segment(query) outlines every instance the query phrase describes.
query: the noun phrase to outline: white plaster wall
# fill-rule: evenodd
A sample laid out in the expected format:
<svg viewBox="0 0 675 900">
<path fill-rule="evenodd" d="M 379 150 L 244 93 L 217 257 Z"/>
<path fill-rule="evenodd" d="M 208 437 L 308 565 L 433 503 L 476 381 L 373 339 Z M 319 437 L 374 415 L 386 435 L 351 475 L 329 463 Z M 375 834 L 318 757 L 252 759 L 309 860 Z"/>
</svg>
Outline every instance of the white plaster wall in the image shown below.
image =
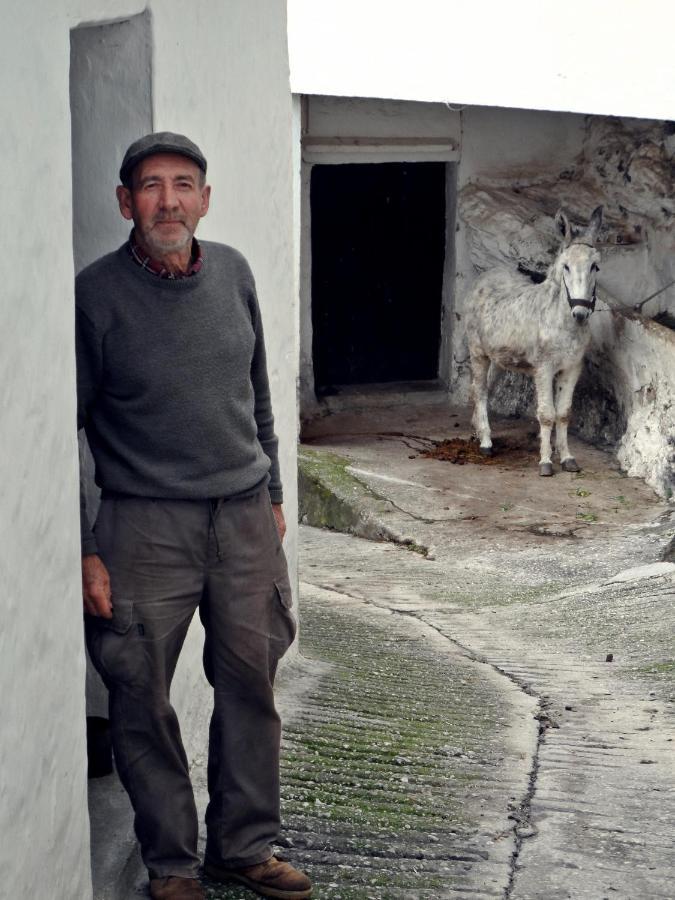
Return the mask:
<svg viewBox="0 0 675 900">
<path fill-rule="evenodd" d="M 302 408 L 302 391 L 303 353 L 305 345 L 303 338 L 303 312 L 302 314 L 304 275 L 302 261 L 304 235 L 302 227 L 303 216 L 302 212 L 303 196 L 303 169 L 301 148 L 302 128 L 302 119 L 301 98 L 295 94 L 292 98 L 292 132 L 293 226 L 294 283 L 293 292 L 295 303 L 295 332 L 298 343 L 298 359 L 296 373 L 296 399 L 298 418 L 296 427 L 298 440 L 300 429 L 300 412 Z M 311 363 L 311 345 L 310 347 L 310 365 Z"/>
<path fill-rule="evenodd" d="M 303 419 L 310 418 L 318 409 L 315 387 L 313 360 L 312 286 L 311 221 L 311 164 L 302 162 L 301 166 L 300 193 L 301 234 L 300 239 L 300 319 L 299 398 L 300 412 Z"/>
<path fill-rule="evenodd" d="M 457 193 L 458 163 L 447 163 L 446 168 L 446 214 L 444 267 L 443 272 L 438 377 L 445 387 L 449 387 L 452 369 L 452 342 L 455 325 L 455 307 L 457 250 Z"/>
<path fill-rule="evenodd" d="M 45 897 L 86 899 L 91 896 L 86 781 L 84 670 L 80 568 L 73 317 L 73 281 L 69 96 L 69 29 L 80 16 L 76 4 L 58 0 L 46 5 L 4 1 L 2 5 L 1 106 L 3 126 L 0 136 L 3 247 L 6 261 L 0 305 L 0 407 L 2 411 L 2 452 L 0 456 L 0 577 L 3 626 L 0 632 L 0 680 L 3 708 L 0 742 L 0 880 L 2 896 L 14 898 Z M 104 3 L 89 2 L 89 15 L 105 14 Z"/>
<path fill-rule="evenodd" d="M 633 116 L 672 119 L 675 60 L 671 46 L 675 23 L 675 6 L 662 0 L 644 0 L 638 6 L 631 0 L 615 0 L 611 5 L 580 0 L 513 0 L 509 3 L 481 0 L 461 4 L 440 0 L 418 0 L 413 4 L 400 0 L 289 0 L 289 38 L 293 92 L 354 97 L 378 97 Z"/>
<path fill-rule="evenodd" d="M 356 137 L 363 136 L 371 138 L 404 137 L 421 138 L 442 137 L 460 141 L 460 114 L 441 103 L 419 103 L 387 99 L 351 97 L 313 96 L 308 98 L 306 120 L 306 134 L 315 137 Z"/>
<path fill-rule="evenodd" d="M 462 186 L 485 176 L 493 177 L 526 175 L 529 181 L 537 178 L 537 172 L 547 173 L 571 164 L 582 149 L 585 117 L 581 115 L 525 109 L 505 109 L 491 107 L 468 107 L 462 111 L 462 142 L 460 176 Z"/>
<path fill-rule="evenodd" d="M 129 144 L 152 129 L 151 80 L 151 36 L 149 15 L 145 13 L 119 22 L 79 28 L 72 31 L 70 80 L 73 159 L 73 246 L 76 272 L 125 241 L 130 231 L 129 223 L 120 214 L 115 194 L 121 160 Z"/>
</svg>

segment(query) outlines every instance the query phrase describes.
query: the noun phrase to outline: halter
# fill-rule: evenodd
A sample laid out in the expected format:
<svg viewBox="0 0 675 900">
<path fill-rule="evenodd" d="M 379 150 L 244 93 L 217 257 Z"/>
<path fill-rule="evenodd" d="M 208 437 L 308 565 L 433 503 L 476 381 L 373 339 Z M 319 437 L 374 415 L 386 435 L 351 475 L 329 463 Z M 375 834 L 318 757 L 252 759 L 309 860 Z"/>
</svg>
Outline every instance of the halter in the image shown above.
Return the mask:
<svg viewBox="0 0 675 900">
<path fill-rule="evenodd" d="M 572 298 L 563 273 L 562 276 L 562 281 L 565 287 L 569 306 L 571 310 L 576 306 L 580 306 L 589 309 L 591 314 L 594 312 L 597 298 L 596 289 L 596 282 L 594 282 L 592 296 L 591 300 Z M 583 241 L 574 241 L 573 243 L 594 248 L 594 245 Z"/>
<path fill-rule="evenodd" d="M 597 298 L 596 289 L 596 284 L 594 283 L 592 295 L 592 300 L 580 299 L 571 298 L 570 292 L 563 274 L 562 280 L 566 290 L 567 298 L 571 310 L 576 306 L 580 306 L 589 309 L 591 313 L 594 312 Z"/>
</svg>

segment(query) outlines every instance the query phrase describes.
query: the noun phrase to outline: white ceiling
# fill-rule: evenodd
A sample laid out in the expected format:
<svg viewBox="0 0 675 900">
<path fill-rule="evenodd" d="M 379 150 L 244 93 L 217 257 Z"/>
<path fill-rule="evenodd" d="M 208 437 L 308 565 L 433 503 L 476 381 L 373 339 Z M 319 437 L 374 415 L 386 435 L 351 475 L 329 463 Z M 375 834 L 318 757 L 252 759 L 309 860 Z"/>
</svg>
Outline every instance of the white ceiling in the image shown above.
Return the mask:
<svg viewBox="0 0 675 900">
<path fill-rule="evenodd" d="M 464 104 L 543 109 L 664 119 L 675 119 L 675 1 L 667 0 L 495 0 L 288 0 L 288 25 L 292 91 L 298 93 L 391 98 Z"/>
</svg>

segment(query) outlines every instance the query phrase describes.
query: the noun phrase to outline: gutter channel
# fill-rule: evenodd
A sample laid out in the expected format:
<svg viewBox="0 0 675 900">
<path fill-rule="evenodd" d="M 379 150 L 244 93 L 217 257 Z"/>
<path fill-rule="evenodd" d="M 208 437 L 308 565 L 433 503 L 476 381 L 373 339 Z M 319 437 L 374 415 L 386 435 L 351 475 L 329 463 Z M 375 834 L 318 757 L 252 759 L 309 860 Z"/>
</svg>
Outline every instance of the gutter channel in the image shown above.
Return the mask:
<svg viewBox="0 0 675 900">
<path fill-rule="evenodd" d="M 520 803 L 512 809 L 508 817 L 514 821 L 513 829 L 514 847 L 509 863 L 508 880 L 502 895 L 502 900 L 511 900 L 514 891 L 520 855 L 524 841 L 535 836 L 537 832 L 531 821 L 531 804 L 537 788 L 541 749 L 545 741 L 547 730 L 559 727 L 548 713 L 549 703 L 547 697 L 537 694 L 530 685 L 489 660 L 481 654 L 475 652 L 459 641 L 446 635 L 435 625 L 426 621 L 424 617 L 408 611 L 397 610 L 387 607 L 392 613 L 415 618 L 434 630 L 441 637 L 458 648 L 462 654 L 475 662 L 486 665 L 515 685 L 521 691 L 535 700 L 537 704 L 537 711 L 534 716 L 539 723 L 536 743 L 531 758 L 532 762 L 526 791 Z"/>
</svg>

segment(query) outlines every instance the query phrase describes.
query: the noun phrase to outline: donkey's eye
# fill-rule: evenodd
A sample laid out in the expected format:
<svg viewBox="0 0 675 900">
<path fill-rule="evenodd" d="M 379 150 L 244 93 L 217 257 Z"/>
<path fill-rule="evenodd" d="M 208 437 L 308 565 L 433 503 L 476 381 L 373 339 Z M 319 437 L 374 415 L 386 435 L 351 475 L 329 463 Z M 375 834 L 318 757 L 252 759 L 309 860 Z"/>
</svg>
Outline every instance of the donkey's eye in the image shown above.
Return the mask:
<svg viewBox="0 0 675 900">
<path fill-rule="evenodd" d="M 591 271 L 594 272 L 598 272 L 599 270 L 599 266 L 595 263 L 593 263 L 591 267 Z"/>
<path fill-rule="evenodd" d="M 568 264 L 564 264 L 564 270 L 569 273 L 570 269 Z"/>
</svg>

